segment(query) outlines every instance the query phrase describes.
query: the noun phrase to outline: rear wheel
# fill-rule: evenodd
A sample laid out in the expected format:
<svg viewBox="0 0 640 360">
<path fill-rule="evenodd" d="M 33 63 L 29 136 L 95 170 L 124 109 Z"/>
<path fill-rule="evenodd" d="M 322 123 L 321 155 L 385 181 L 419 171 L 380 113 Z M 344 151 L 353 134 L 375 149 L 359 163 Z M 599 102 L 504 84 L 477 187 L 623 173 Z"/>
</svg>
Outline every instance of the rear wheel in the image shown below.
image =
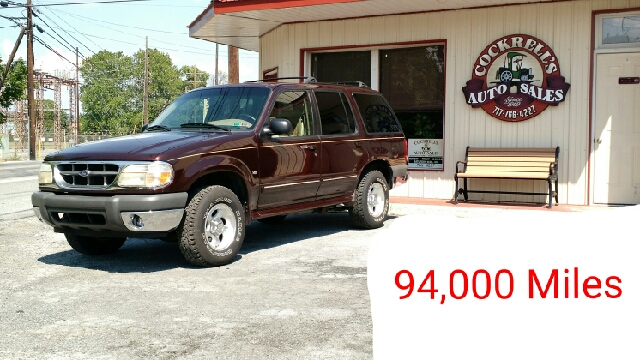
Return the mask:
<svg viewBox="0 0 640 360">
<path fill-rule="evenodd" d="M 273 216 L 265 218 L 257 219 L 257 221 L 258 221 L 265 224 L 274 225 L 281 223 L 286 217 L 288 215 L 284 214 L 286 215 L 281 215 Z"/>
<path fill-rule="evenodd" d="M 352 223 L 358 227 L 369 229 L 377 228 L 381 227 L 388 213 L 389 205 L 389 189 L 387 181 L 380 171 L 370 171 L 361 179 L 356 192 L 356 199 L 352 207 L 349 212 Z"/>
<path fill-rule="evenodd" d="M 118 250 L 123 245 L 127 238 L 97 237 L 65 234 L 67 241 L 72 248 L 78 252 L 87 255 L 104 255 L 112 253 Z"/>
<path fill-rule="evenodd" d="M 198 266 L 221 266 L 231 262 L 240 250 L 244 237 L 244 210 L 242 205 L 235 194 L 227 188 L 222 186 L 211 186 L 199 190 L 190 200 L 185 211 L 185 216 L 184 220 L 178 229 L 179 242 L 180 248 L 185 258 L 191 263 Z"/>
</svg>

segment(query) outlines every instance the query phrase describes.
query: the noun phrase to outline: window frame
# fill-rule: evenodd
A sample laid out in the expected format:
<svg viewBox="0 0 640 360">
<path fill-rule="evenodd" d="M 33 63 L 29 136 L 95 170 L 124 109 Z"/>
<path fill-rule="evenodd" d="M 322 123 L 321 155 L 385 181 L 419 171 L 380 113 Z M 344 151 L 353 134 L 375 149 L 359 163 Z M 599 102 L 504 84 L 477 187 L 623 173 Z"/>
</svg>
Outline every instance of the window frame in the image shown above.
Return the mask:
<svg viewBox="0 0 640 360">
<path fill-rule="evenodd" d="M 605 19 L 609 19 L 622 18 L 628 16 L 636 16 L 640 17 L 640 11 L 630 11 L 610 13 L 606 13 L 595 15 L 595 50 L 605 51 L 609 50 L 610 51 L 621 50 L 640 51 L 640 42 L 626 43 L 604 44 L 603 41 L 603 23 Z"/>
</svg>

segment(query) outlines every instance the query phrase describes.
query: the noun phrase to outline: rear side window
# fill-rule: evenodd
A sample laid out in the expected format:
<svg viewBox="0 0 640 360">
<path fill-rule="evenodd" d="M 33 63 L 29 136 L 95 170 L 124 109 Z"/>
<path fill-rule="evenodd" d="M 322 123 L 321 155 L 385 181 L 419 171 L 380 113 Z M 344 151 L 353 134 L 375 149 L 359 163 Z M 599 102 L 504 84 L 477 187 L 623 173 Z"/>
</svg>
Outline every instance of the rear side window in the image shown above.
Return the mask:
<svg viewBox="0 0 640 360">
<path fill-rule="evenodd" d="M 353 95 L 359 109 L 359 111 L 364 122 L 366 131 L 369 133 L 396 133 L 402 131 L 398 121 L 390 107 L 382 95 L 378 94 L 370 94 L 354 93 Z"/>
<path fill-rule="evenodd" d="M 355 124 L 354 115 L 348 102 L 345 94 L 337 92 L 322 92 L 316 91 L 315 93 L 321 120 L 322 132 L 323 135 L 329 135 L 352 134 L 355 132 Z"/>
</svg>

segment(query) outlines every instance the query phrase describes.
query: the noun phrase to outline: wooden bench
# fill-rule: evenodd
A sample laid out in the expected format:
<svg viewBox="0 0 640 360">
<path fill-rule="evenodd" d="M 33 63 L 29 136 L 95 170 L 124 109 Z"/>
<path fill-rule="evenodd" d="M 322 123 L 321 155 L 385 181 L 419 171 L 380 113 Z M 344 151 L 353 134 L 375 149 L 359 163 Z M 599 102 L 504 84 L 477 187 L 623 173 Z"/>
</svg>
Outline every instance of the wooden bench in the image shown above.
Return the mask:
<svg viewBox="0 0 640 360">
<path fill-rule="evenodd" d="M 468 193 L 515 194 L 528 195 L 548 195 L 549 202 L 547 207 L 552 208 L 553 197 L 558 204 L 558 178 L 557 174 L 559 147 L 553 148 L 475 148 L 467 147 L 466 154 L 466 160 L 457 162 L 454 178 L 457 190 L 454 195 L 454 204 L 457 204 L 458 197 L 461 193 L 468 202 Z M 548 193 L 539 193 L 468 190 L 466 181 L 470 178 L 519 179 L 545 180 L 548 184 Z M 463 178 L 464 188 L 458 188 L 458 178 Z M 551 186 L 555 183 L 555 189 Z M 464 166 L 460 170 L 460 165 Z"/>
</svg>

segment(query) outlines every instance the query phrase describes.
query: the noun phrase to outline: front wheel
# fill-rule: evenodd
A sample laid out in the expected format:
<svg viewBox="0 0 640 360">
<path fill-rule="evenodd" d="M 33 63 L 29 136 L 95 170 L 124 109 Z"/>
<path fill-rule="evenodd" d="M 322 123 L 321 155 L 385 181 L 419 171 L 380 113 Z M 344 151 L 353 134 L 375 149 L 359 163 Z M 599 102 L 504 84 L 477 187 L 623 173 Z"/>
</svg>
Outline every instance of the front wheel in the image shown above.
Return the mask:
<svg viewBox="0 0 640 360">
<path fill-rule="evenodd" d="M 360 181 L 356 193 L 356 199 L 352 207 L 349 212 L 351 220 L 354 226 L 367 229 L 372 229 L 381 227 L 388 213 L 389 207 L 389 189 L 387 181 L 380 171 L 369 171 Z"/>
<path fill-rule="evenodd" d="M 126 242 L 126 238 L 97 237 L 68 234 L 65 234 L 68 243 L 73 249 L 82 254 L 92 256 L 109 254 L 117 251 Z"/>
<path fill-rule="evenodd" d="M 227 188 L 222 186 L 211 186 L 199 190 L 190 200 L 185 210 L 185 218 L 178 229 L 179 243 L 182 254 L 191 263 L 198 266 L 221 266 L 229 263 L 237 254 L 241 248 L 244 237 L 244 210 L 242 205 L 235 194 Z"/>
</svg>

